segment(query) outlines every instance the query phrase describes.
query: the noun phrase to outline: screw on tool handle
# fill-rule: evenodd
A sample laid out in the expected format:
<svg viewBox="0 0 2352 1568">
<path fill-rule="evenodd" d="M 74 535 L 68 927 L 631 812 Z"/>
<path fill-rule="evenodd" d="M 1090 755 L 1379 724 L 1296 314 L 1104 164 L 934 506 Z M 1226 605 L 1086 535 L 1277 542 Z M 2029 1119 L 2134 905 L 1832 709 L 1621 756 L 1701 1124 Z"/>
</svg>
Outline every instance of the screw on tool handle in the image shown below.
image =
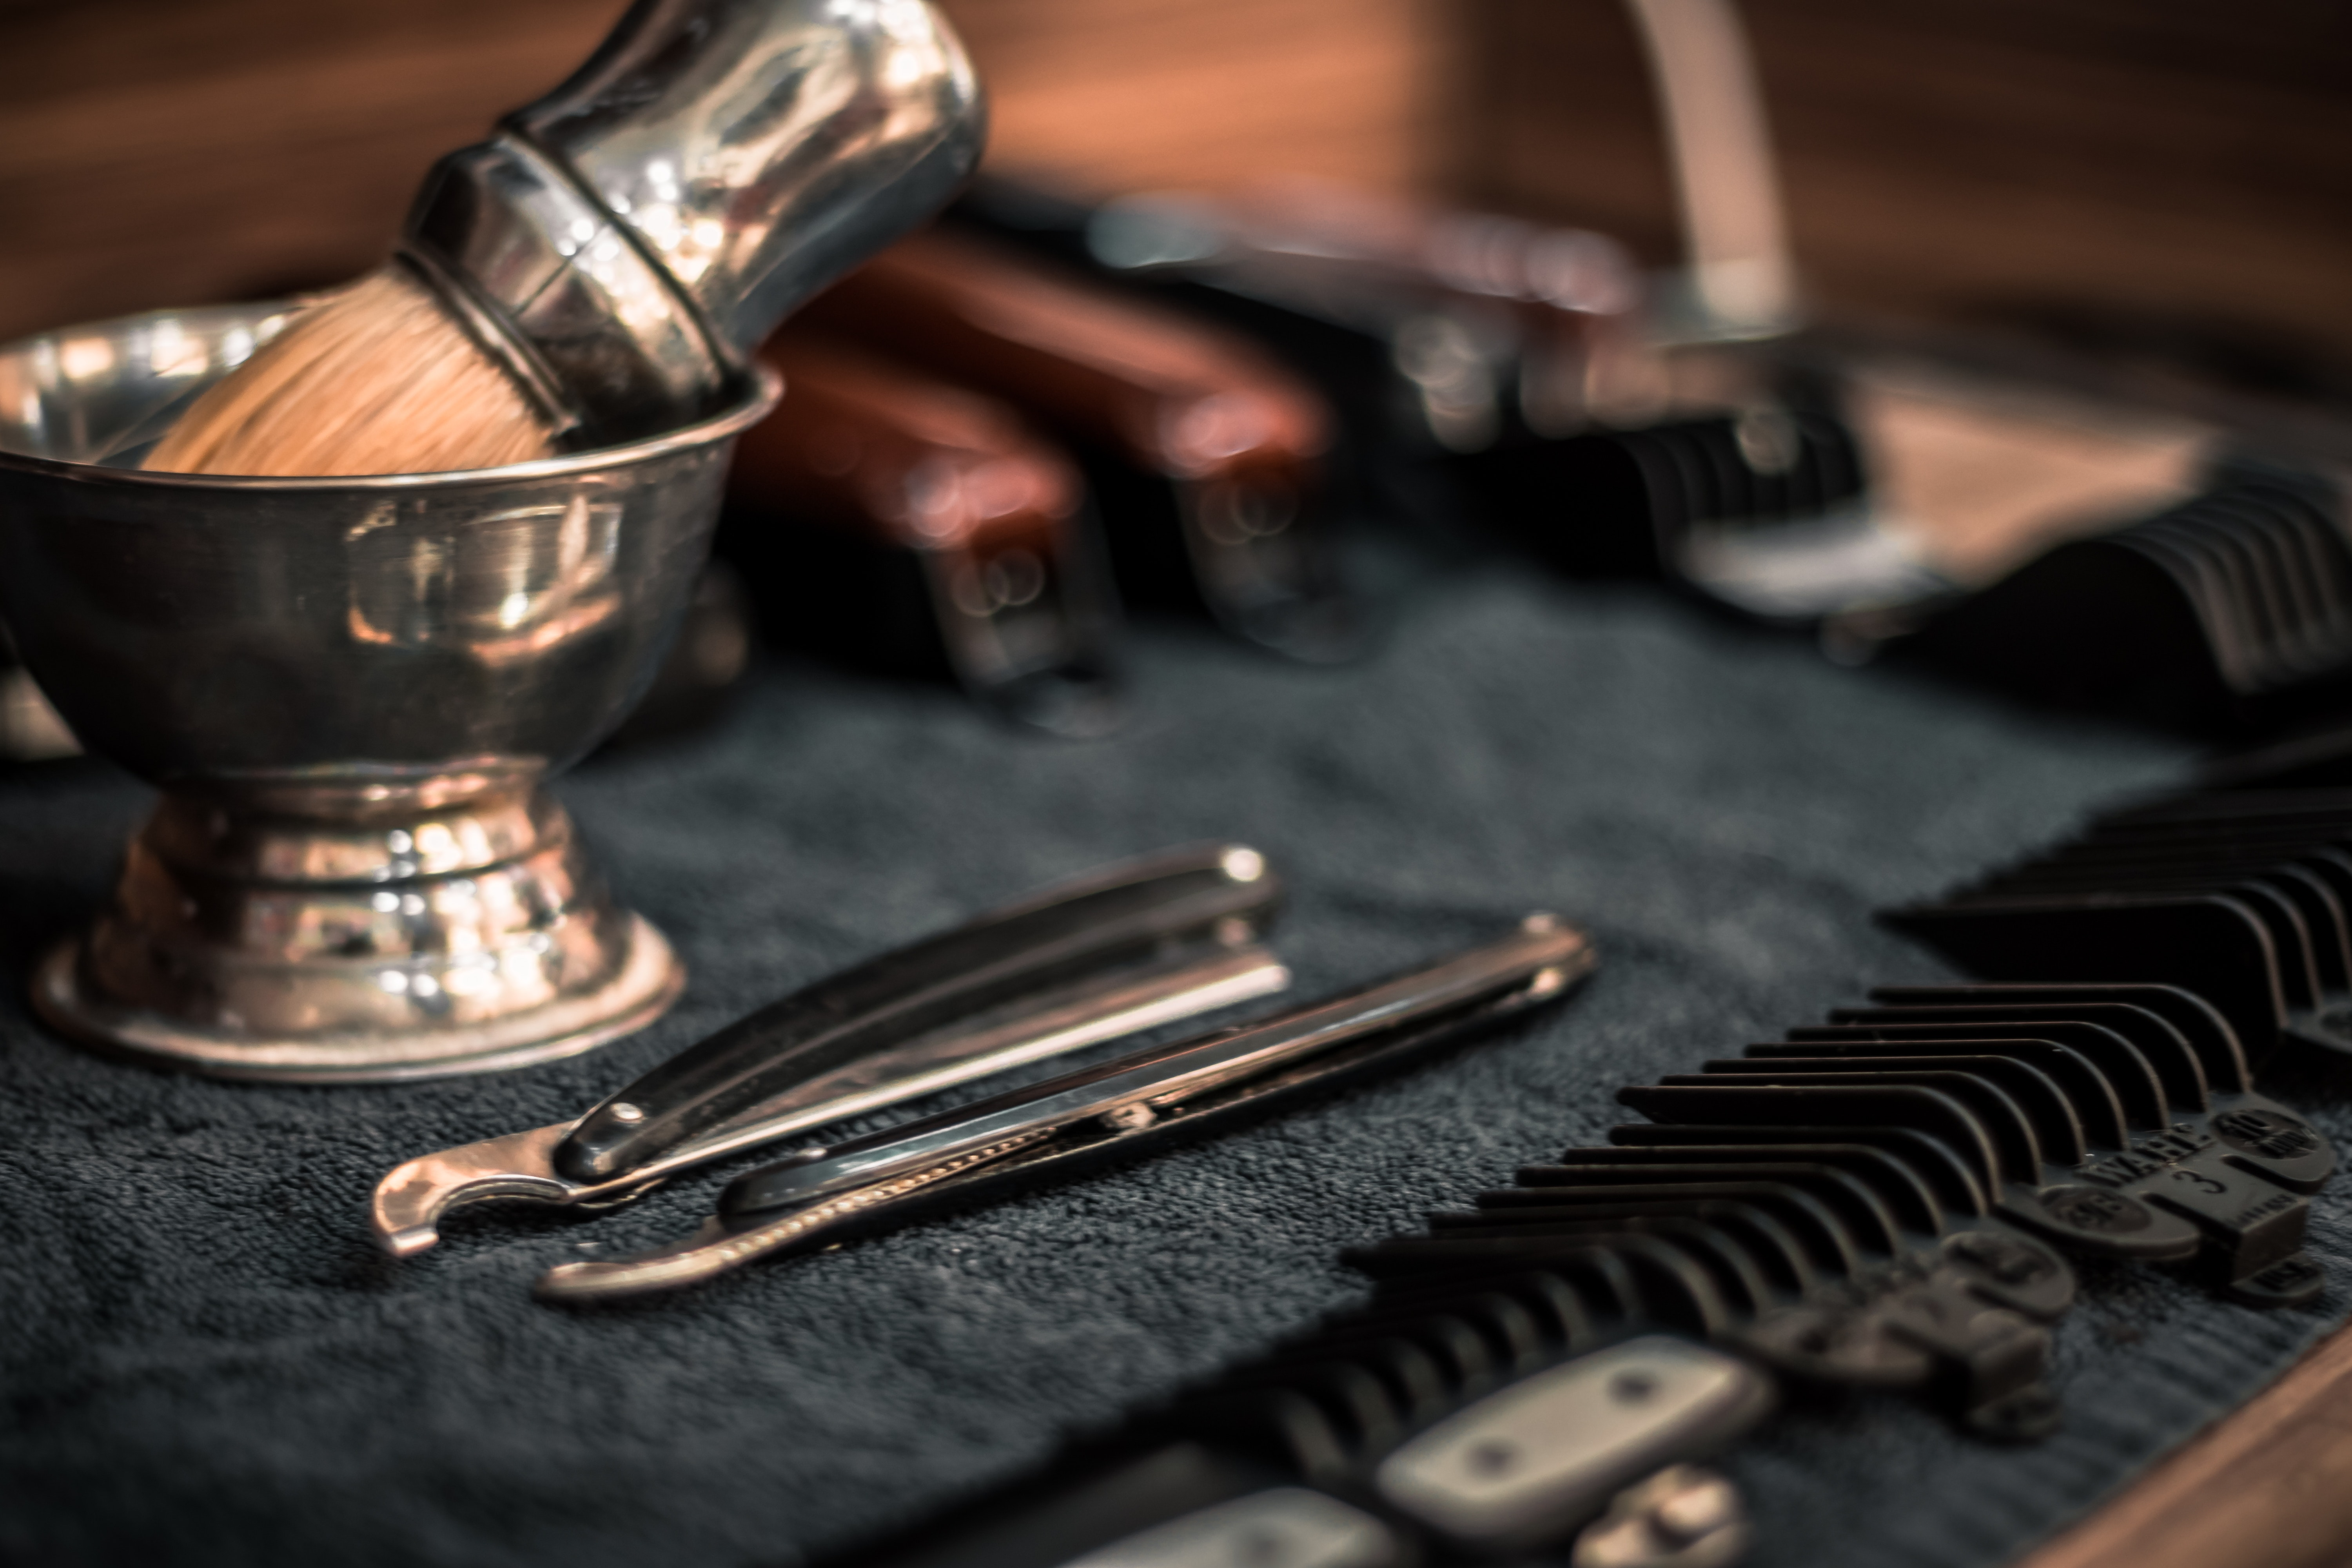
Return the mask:
<svg viewBox="0 0 2352 1568">
<path fill-rule="evenodd" d="M 513 373 L 572 445 L 597 445 L 654 433 L 702 416 L 742 374 L 755 346 L 799 302 L 932 214 L 971 172 L 984 139 L 985 106 L 976 76 L 945 18 L 922 0 L 638 0 L 592 58 L 551 94 L 506 117 L 496 138 L 446 156 L 426 179 L 400 255 Z"/>
</svg>

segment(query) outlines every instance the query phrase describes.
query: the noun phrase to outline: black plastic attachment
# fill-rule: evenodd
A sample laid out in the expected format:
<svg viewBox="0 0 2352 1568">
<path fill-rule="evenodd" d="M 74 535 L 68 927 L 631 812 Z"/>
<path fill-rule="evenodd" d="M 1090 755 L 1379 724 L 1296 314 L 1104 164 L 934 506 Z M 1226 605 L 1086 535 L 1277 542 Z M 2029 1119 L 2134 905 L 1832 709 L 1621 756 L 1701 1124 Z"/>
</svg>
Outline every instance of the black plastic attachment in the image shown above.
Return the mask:
<svg viewBox="0 0 2352 1568">
<path fill-rule="evenodd" d="M 2221 1013 L 2237 1054 L 2263 1067 L 2282 1050 L 2305 1062 L 2352 1058 L 2352 790 L 2202 792 L 2153 801 L 2100 816 L 2068 843 L 1938 899 L 1884 913 L 1883 922 L 1933 947 L 1974 973 L 2000 982 L 2132 983 L 2186 990 Z"/>
<path fill-rule="evenodd" d="M 2345 497 L 2332 479 L 2305 468 L 2238 459 L 2216 469 L 2199 496 L 2107 534 L 2064 542 L 1949 610 L 1898 646 L 1901 654 L 2039 701 L 2122 715 L 2202 733 L 2244 733 L 2341 710 L 2352 687 L 2352 541 L 2345 527 Z"/>
</svg>

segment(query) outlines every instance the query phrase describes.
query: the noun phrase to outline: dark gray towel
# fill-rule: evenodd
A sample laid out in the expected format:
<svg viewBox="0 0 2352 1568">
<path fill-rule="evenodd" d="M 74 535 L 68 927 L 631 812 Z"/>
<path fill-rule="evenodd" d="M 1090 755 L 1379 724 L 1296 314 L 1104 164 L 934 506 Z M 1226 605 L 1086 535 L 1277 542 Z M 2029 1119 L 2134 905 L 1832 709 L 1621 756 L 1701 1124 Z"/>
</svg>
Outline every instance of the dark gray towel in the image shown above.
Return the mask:
<svg viewBox="0 0 2352 1568">
<path fill-rule="evenodd" d="M 114 1065 L 62 1047 L 26 1021 L 14 976 L 93 903 L 144 794 L 95 765 L 0 779 L 0 943 L 12 984 L 0 1008 L 0 1215 L 8 1284 L 0 1326 L 0 1552 L 23 1563 L 614 1564 L 786 1563 L 848 1542 L 1022 1469 L 1056 1440 L 1298 1326 L 1362 1289 L 1334 1259 L 1622 1120 L 1610 1095 L 1937 967 L 1870 922 L 1873 908 L 1929 892 L 2064 832 L 2089 802 L 2176 775 L 2178 752 L 1824 664 L 1803 647 L 1725 627 L 1646 595 L 1558 588 L 1486 574 L 1433 592 L 1376 661 L 1342 672 L 1287 669 L 1202 637 L 1162 633 L 1141 647 L 1145 719 L 1126 737 L 1089 747 L 1036 743 L 992 727 L 948 694 L 793 668 L 765 672 L 727 730 L 671 750 L 598 762 L 562 787 L 624 893 L 677 940 L 695 977 L 677 1011 L 639 1037 L 582 1059 L 486 1079 L 330 1090 L 225 1086 Z M 585 1312 L 534 1305 L 528 1283 L 583 1237 L 636 1247 L 690 1229 L 716 1191 L 699 1179 L 584 1225 L 520 1205 L 461 1217 L 440 1249 L 397 1267 L 373 1255 L 362 1205 L 377 1174 L 414 1153 L 559 1119 L 747 1007 L 844 963 L 1099 860 L 1202 837 L 1244 837 L 1279 858 L 1298 892 L 1278 942 L 1312 994 L 1496 932 L 1531 908 L 1557 909 L 1597 933 L 1604 971 L 1565 1011 L 1386 1083 L 1145 1165 L 643 1305 Z M 1997 1562 L 2063 1522 L 2281 1370 L 2336 1310 L 2269 1314 L 2231 1307 L 2155 1271 L 2097 1271 L 2061 1337 L 2066 1432 L 2023 1452 L 1975 1446 L 1905 1403 L 1864 1398 L 1782 1418 L 1735 1462 L 1761 1519 L 1759 1566 Z M 2318 1250 L 2341 1262 L 2342 1205 L 2326 1199 Z"/>
</svg>

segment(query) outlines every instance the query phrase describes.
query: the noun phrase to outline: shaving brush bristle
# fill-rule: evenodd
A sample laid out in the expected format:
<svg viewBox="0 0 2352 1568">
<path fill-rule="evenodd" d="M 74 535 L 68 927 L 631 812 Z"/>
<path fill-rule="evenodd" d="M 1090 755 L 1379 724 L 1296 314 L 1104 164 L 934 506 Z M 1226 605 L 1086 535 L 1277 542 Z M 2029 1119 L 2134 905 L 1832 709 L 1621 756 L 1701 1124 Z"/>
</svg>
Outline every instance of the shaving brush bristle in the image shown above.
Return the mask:
<svg viewBox="0 0 2352 1568">
<path fill-rule="evenodd" d="M 142 464 L 148 470 L 241 476 L 352 476 L 450 471 L 496 467 L 552 454 L 551 426 L 506 371 L 490 359 L 431 292 L 404 269 L 388 266 L 303 309 L 271 341 L 198 397 Z"/>
</svg>

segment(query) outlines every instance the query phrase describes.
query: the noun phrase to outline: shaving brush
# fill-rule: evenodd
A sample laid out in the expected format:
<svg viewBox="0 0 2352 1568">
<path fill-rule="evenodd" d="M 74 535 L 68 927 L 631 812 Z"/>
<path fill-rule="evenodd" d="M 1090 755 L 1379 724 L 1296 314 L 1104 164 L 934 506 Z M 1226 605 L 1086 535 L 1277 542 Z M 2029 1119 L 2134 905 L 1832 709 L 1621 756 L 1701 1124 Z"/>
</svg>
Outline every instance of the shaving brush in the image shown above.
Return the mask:
<svg viewBox="0 0 2352 1568">
<path fill-rule="evenodd" d="M 393 258 L 369 277 L 303 308 L 241 365 L 204 392 L 142 462 L 147 469 L 256 476 L 418 473 L 492 467 L 651 436 L 709 416 L 741 384 L 755 348 L 795 305 L 937 210 L 974 167 L 984 135 L 983 100 L 968 59 L 944 18 L 922 0 L 639 0 L 581 70 L 548 96 L 503 118 L 492 139 L 446 156 L 426 178 Z"/>
</svg>

